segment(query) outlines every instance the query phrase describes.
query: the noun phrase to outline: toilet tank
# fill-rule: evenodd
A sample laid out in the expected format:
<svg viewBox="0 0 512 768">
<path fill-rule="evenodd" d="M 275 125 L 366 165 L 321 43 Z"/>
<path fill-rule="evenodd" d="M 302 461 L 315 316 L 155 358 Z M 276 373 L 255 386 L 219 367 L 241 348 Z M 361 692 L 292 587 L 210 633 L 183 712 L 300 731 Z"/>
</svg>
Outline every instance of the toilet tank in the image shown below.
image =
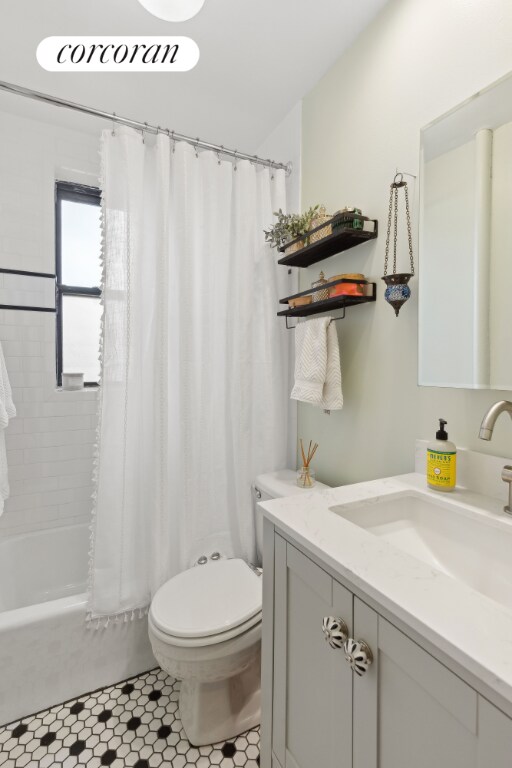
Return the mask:
<svg viewBox="0 0 512 768">
<path fill-rule="evenodd" d="M 253 487 L 253 507 L 255 518 L 257 551 L 260 564 L 262 560 L 263 526 L 263 516 L 257 505 L 259 501 L 264 501 L 304 493 L 324 490 L 331 487 L 318 481 L 312 488 L 306 490 L 298 486 L 296 482 L 297 472 L 294 470 L 285 469 L 269 473 L 259 475 L 256 480 Z"/>
</svg>

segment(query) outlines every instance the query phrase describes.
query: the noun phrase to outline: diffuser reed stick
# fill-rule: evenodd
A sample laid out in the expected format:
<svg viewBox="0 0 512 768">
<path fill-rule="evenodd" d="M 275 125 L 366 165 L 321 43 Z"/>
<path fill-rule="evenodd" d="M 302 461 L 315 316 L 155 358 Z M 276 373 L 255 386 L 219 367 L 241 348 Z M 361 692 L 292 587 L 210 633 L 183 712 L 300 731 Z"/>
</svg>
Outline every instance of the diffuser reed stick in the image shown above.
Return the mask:
<svg viewBox="0 0 512 768">
<path fill-rule="evenodd" d="M 297 478 L 297 483 L 300 487 L 309 488 L 314 485 L 315 480 L 311 470 L 310 465 L 318 447 L 318 443 L 313 443 L 310 439 L 307 455 L 305 452 L 302 438 L 300 438 L 300 446 L 303 464 L 301 469 L 299 470 Z"/>
</svg>

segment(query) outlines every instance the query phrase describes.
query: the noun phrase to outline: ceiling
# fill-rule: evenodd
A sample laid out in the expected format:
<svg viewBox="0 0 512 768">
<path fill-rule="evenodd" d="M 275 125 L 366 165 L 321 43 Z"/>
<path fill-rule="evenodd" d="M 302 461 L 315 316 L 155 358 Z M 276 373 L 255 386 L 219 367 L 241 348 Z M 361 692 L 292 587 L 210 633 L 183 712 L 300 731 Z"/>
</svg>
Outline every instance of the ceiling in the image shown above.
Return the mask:
<svg viewBox="0 0 512 768">
<path fill-rule="evenodd" d="M 178 24 L 164 22 L 152 16 L 135 0 L 0 0 L 0 79 L 139 120 L 252 153 L 301 97 L 307 93 L 385 4 L 388 0 L 313 0 L 207 0 L 202 10 L 194 19 Z M 43 38 L 53 35 L 188 35 L 198 43 L 201 53 L 200 62 L 194 70 L 184 73 L 51 73 L 40 69 L 35 57 L 36 46 Z M 97 130 L 96 119 L 67 113 L 54 108 L 32 103 L 15 96 L 1 94 L 0 108 L 60 123 L 78 125 L 85 130 Z"/>
</svg>

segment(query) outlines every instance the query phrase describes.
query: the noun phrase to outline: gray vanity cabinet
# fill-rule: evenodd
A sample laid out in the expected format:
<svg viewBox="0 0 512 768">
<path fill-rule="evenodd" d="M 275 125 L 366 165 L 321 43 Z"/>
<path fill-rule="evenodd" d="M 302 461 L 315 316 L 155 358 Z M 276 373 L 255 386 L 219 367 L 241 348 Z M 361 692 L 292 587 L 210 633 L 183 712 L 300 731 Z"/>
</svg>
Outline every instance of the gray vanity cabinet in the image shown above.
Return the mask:
<svg viewBox="0 0 512 768">
<path fill-rule="evenodd" d="M 482 768 L 510 768 L 512 764 L 512 721 L 434 657 L 359 599 L 354 597 L 354 630 L 356 637 L 363 637 L 373 652 L 373 661 L 365 676 L 353 678 L 353 768 Z"/>
<path fill-rule="evenodd" d="M 267 722 L 272 735 L 262 734 L 262 768 L 433 768 L 503 768 L 512 766 L 512 721 L 478 694 L 473 688 L 338 582 L 314 562 L 277 534 L 274 540 L 273 643 L 272 674 L 264 669 L 263 686 L 272 678 L 272 720 Z M 342 647 L 332 647 L 326 639 L 325 617 L 343 619 L 350 639 L 365 640 L 372 663 L 360 676 L 351 670 Z"/>
<path fill-rule="evenodd" d="M 343 649 L 332 649 L 325 641 L 322 624 L 325 617 L 340 616 L 352 628 L 352 595 L 314 563 L 280 537 L 276 535 L 275 550 L 274 659 L 272 746 L 274 755 L 273 768 L 352 768 L 352 673 L 347 664 L 342 663 Z"/>
<path fill-rule="evenodd" d="M 477 725 L 478 695 L 474 690 L 391 624 L 355 597 L 354 604 L 355 634 L 364 638 L 373 652 L 373 662 L 365 676 L 353 678 L 354 726 L 353 768 L 464 768 L 477 768 Z"/>
</svg>

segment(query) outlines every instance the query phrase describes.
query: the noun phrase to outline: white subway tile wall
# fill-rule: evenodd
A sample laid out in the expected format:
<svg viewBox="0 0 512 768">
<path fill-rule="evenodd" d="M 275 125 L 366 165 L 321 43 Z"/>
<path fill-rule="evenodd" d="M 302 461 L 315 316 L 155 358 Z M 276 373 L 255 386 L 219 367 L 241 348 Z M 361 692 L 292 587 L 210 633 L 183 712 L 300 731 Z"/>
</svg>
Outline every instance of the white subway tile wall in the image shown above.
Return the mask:
<svg viewBox="0 0 512 768">
<path fill-rule="evenodd" d="M 91 513 L 93 453 L 97 420 L 97 390 L 66 392 L 57 390 L 55 368 L 55 314 L 41 312 L 0 310 L 0 335 L 18 416 L 10 422 L 6 433 L 7 453 L 11 493 L 0 521 L 0 536 L 87 521 Z M 0 123 L 0 267 L 47 273 L 55 273 L 54 185 L 57 179 L 98 186 L 100 124 L 97 135 L 79 132 L 2 112 Z M 0 303 L 52 306 L 53 281 L 45 287 L 39 279 L 0 275 Z"/>
</svg>

